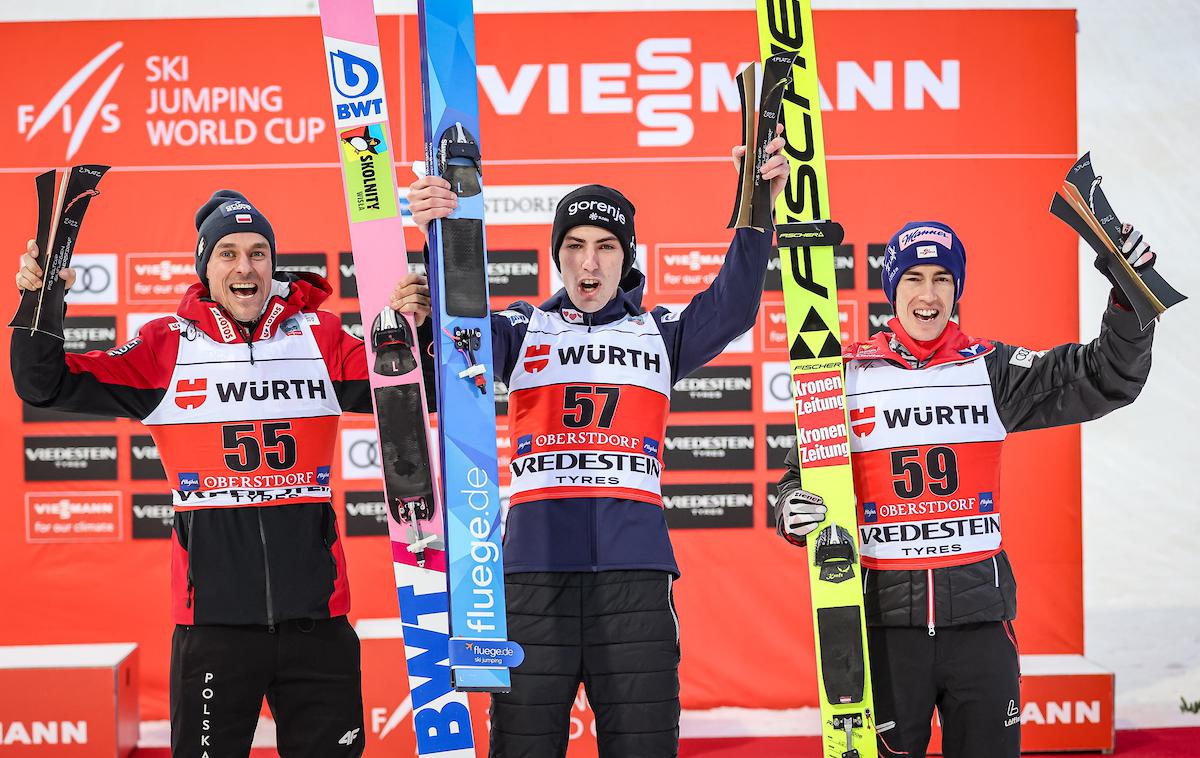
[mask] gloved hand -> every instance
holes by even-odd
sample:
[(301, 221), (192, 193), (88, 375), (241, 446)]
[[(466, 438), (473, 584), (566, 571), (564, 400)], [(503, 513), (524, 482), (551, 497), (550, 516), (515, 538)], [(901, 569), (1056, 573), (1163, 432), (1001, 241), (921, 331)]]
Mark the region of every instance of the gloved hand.
[(776, 510), (777, 532), (791, 543), (803, 546), (805, 536), (816, 529), (824, 519), (827, 510), (820, 496), (797, 487), (791, 490), (777, 501)]
[[(1122, 227), (1123, 243), (1120, 251), (1135, 271), (1153, 266), (1156, 260), (1156, 254), (1150, 249), (1141, 232), (1137, 231), (1131, 224), (1125, 223)], [(1105, 256), (1098, 255), (1095, 260), (1094, 265), (1112, 284), (1113, 299), (1124, 308), (1128, 310), (1132, 308), (1128, 299), (1111, 272), (1109, 259)]]

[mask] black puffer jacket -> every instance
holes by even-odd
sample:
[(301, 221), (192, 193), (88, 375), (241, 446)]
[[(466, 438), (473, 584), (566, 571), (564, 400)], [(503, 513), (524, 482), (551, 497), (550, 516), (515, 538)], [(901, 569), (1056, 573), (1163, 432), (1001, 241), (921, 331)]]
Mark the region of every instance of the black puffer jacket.
[[(1041, 353), (992, 341), (995, 349), (983, 356), (997, 409), (1008, 433), (1074, 424), (1096, 419), (1135, 400), (1150, 372), (1153, 326), (1142, 332), (1134, 314), (1110, 303), (1103, 316), (1099, 336), (1087, 344), (1065, 344)], [(863, 569), (866, 621), (870, 626), (941, 626), (1014, 619), (1016, 615), (1016, 583), (1008, 557), (1003, 551), (993, 557), (960, 566), (915, 571)], [(779, 484), (779, 500), (801, 485), (796, 448), (791, 449), (786, 460), (787, 470)], [(884, 332), (881, 338), (901, 360), (890, 361), (917, 371), (927, 365), (917, 361), (894, 333)], [(934, 598), (933, 619), (929, 612), (929, 587), (932, 582)]]

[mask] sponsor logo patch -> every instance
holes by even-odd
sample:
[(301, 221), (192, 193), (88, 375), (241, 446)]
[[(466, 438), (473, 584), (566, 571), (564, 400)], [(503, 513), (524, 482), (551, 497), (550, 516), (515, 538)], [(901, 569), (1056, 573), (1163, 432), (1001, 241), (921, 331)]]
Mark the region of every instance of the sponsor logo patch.
[(1021, 347), (1014, 352), (1010, 360), (1010, 364), (1016, 366), (1026, 368), (1031, 368), (1034, 361), (1038, 358), (1045, 354), (1046, 351), (1034, 351), (1027, 348)]

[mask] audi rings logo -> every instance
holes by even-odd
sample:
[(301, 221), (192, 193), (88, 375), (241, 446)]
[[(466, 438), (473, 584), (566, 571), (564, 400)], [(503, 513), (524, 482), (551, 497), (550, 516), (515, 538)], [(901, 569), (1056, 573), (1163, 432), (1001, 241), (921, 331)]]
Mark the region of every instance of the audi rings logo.
[(761, 367), (762, 373), (762, 380), (760, 384), (762, 391), (763, 412), (794, 412), (790, 367), (787, 362), (764, 362)]
[(363, 468), (373, 467), (379, 465), (378, 456), (378, 448), (377, 443), (373, 440), (356, 440), (349, 445), (348, 456), (351, 464), (356, 467)]
[(78, 304), (116, 304), (118, 289), (116, 280), (117, 265), (116, 254), (77, 254), (72, 257), (71, 267), (76, 273), (76, 281), (67, 296), (67, 302)]
[(343, 429), (341, 433), (342, 451), (342, 475), (344, 479), (377, 479), (381, 476), (380, 459), (376, 432), (372, 429)]

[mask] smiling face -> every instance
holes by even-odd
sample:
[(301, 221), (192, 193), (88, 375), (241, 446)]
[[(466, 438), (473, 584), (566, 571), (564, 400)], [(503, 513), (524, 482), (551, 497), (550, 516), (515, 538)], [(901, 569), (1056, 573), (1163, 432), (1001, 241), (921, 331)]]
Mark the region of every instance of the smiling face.
[(912, 339), (923, 341), (933, 340), (940, 336), (950, 318), (952, 306), (954, 302), (955, 286), (952, 275), (944, 267), (934, 264), (922, 264), (905, 270), (896, 286), (895, 299), (895, 312), (905, 330)]
[(614, 298), (621, 278), (624, 261), (624, 252), (617, 237), (606, 229), (594, 226), (577, 226), (568, 230), (559, 249), (559, 261), (563, 283), (572, 302), (580, 311), (594, 314)]
[(227, 235), (221, 239), (213, 250), (206, 269), (211, 297), (228, 311), (239, 322), (251, 322), (259, 317), (269, 296), (272, 273), (272, 262), (270, 245), (264, 236), (255, 232), (240, 232)]

